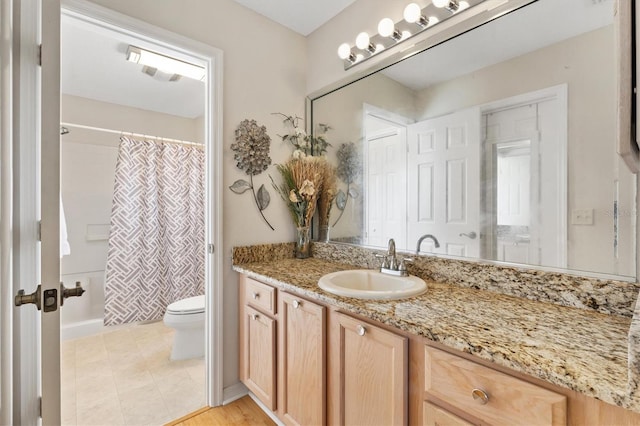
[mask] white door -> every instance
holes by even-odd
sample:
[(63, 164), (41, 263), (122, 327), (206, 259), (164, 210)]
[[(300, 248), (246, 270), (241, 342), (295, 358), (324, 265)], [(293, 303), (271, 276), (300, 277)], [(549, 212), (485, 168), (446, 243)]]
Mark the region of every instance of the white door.
[[(19, 68), (19, 89), (15, 91), (12, 108), (14, 115), (20, 118), (18, 126), (14, 130), (22, 166), (25, 156), (34, 160), (31, 172), (40, 179), (29, 179), (21, 171), (13, 187), (13, 200), (19, 200), (14, 211), (21, 217), (14, 217), (14, 221), (21, 221), (18, 235), (14, 235), (14, 257), (24, 254), (24, 247), (35, 247), (35, 256), (20, 256), (21, 266), (14, 271), (14, 278), (20, 270), (30, 268), (34, 273), (35, 280), (29, 283), (14, 280), (14, 291), (21, 285), (26, 295), (35, 293), (40, 299), (39, 321), (35, 322), (24, 321), (19, 323), (20, 331), (14, 338), (14, 348), (21, 345), (21, 337), (39, 336), (30, 349), (40, 356), (13, 357), (20, 370), (14, 369), (15, 380), (22, 392), (19, 402), (19, 409), (12, 416), (22, 424), (33, 424), (40, 405), (43, 425), (60, 424), (60, 303), (61, 297), (59, 255), (60, 132), (60, 0), (13, 0), (13, 7), (20, 12), (20, 33), (14, 33), (14, 49), (20, 43)], [(41, 400), (39, 404), (37, 389), (30, 388), (29, 394), (23, 391), (22, 376), (38, 376)], [(14, 308), (16, 319), (24, 311), (34, 313), (36, 308), (31, 303)], [(39, 232), (28, 233), (22, 231), (39, 227), (34, 223), (40, 219)], [(35, 201), (30, 204), (22, 201), (30, 197)], [(41, 55), (33, 54), (38, 52), (38, 44), (42, 44)], [(22, 351), (29, 350), (22, 345)], [(27, 219), (32, 223), (23, 223)], [(25, 139), (30, 134), (30, 140)]]
[(437, 248), (431, 239), (424, 240), (420, 251), (447, 254), (457, 256), (478, 257), (480, 253), (479, 237), (480, 185), (480, 113), (478, 108), (471, 108), (443, 116), (426, 120), (408, 126), (408, 143), (409, 147), (408, 162), (408, 241), (412, 248), (416, 248), (417, 241), (422, 235), (431, 234), (439, 241), (441, 247)]
[(397, 249), (402, 250), (407, 248), (406, 237), (406, 127), (370, 115), (365, 121), (365, 171), (364, 194), (366, 204), (365, 233), (365, 244), (380, 247), (386, 247), (390, 238), (394, 238)]

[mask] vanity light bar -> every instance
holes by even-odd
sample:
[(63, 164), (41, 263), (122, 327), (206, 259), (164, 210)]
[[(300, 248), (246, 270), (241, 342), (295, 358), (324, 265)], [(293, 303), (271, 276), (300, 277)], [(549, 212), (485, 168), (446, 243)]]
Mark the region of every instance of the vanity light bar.
[(411, 3), (406, 6), (403, 13), (403, 19), (395, 23), (389, 18), (382, 18), (377, 27), (378, 33), (372, 36), (365, 32), (359, 33), (355, 41), (355, 47), (343, 42), (338, 48), (338, 55), (344, 62), (345, 70), (378, 54), (401, 42), (417, 35), (439, 23), (444, 21), (464, 10), (484, 2), (486, 0), (431, 0), (427, 6), (422, 8), (416, 3)]

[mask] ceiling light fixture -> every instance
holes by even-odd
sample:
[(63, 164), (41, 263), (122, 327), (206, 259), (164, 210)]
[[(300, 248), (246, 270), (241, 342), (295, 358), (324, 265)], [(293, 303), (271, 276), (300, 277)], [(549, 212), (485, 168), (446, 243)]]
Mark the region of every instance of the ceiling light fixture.
[(458, 0), (432, 0), (433, 5), (438, 8), (445, 8), (451, 12), (454, 13), (458, 10), (460, 6)]
[(129, 45), (127, 51), (127, 60), (139, 64), (156, 69), (165, 73), (173, 75), (175, 74), (197, 80), (203, 81), (206, 75), (205, 68), (200, 66), (189, 63), (138, 47)]
[(409, 39), (460, 12), (485, 1), (486, 0), (430, 0), (429, 4), (423, 8), (417, 3), (410, 3), (403, 10), (403, 19), (395, 23), (389, 18), (384, 18), (379, 21), (377, 29), (378, 33), (371, 36), (366, 32), (359, 33), (356, 38), (355, 47), (345, 42), (338, 47), (338, 55), (344, 62), (345, 70), (372, 57), (405, 40)]
[(425, 27), (429, 25), (429, 19), (422, 15), (422, 11), (419, 5), (415, 3), (411, 3), (405, 7), (403, 14), (404, 20), (409, 23), (415, 23), (421, 27)]

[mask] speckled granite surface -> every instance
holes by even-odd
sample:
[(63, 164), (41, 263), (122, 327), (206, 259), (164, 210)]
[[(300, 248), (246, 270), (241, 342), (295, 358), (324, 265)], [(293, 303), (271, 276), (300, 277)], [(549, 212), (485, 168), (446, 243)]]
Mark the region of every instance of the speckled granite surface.
[[(632, 317), (640, 284), (622, 281), (588, 278), (572, 275), (488, 264), (477, 262), (439, 258), (431, 256), (420, 256), (408, 255), (416, 260), (407, 266), (409, 272), (424, 279), (454, 284), (458, 286), (486, 290), (529, 299), (554, 303), (566, 306), (593, 310), (603, 313)], [(314, 243), (312, 249), (313, 257), (334, 261), (349, 263), (356, 266), (375, 269), (379, 267), (380, 261), (374, 254), (383, 252), (349, 245), (328, 243)]]
[(640, 403), (633, 398), (628, 397), (627, 335), (631, 322), (629, 317), (602, 314), (591, 310), (566, 307), (488, 291), (428, 281), (428, 291), (423, 295), (409, 299), (394, 301), (366, 301), (335, 296), (320, 289), (317, 285), (319, 278), (326, 273), (339, 270), (352, 269), (352, 265), (319, 258), (311, 258), (303, 260), (286, 258), (273, 262), (235, 264), (235, 270), (282, 289), (330, 304), (342, 309), (429, 339), (507, 367), (625, 408), (640, 412)]
[(232, 263), (235, 264), (259, 262), (266, 262), (275, 261), (287, 258), (293, 258), (295, 251), (295, 243), (291, 242), (292, 243), (286, 243), (270, 244), (247, 246), (233, 247), (232, 252)]

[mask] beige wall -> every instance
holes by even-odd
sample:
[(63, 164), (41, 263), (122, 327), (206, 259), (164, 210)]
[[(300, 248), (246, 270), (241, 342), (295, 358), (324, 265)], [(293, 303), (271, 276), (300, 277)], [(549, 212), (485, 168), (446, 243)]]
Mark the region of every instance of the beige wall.
[[(281, 119), (270, 113), (279, 112), (304, 116), (304, 97), (306, 86), (306, 45), (305, 38), (280, 25), (273, 22), (231, 0), (92, 0), (97, 4), (220, 49), (224, 55), (223, 102), (224, 186), (224, 245), (223, 249), (224, 267), (224, 387), (238, 382), (237, 367), (237, 274), (231, 270), (230, 254), (232, 246), (274, 242), (293, 241), (294, 230), (285, 206), (271, 190), (272, 202), (264, 213), (276, 229), (272, 232), (262, 220), (249, 194), (237, 195), (227, 189), (235, 180), (246, 177), (235, 165), (230, 145), (234, 140), (234, 131), (240, 121), (247, 118), (254, 119), (266, 126), (272, 139), (271, 157), (274, 163), (283, 162), (292, 151), (276, 135), (282, 132)], [(270, 188), (267, 172), (255, 178), (258, 186), (263, 183)], [(275, 174), (271, 167), (268, 173)]]

